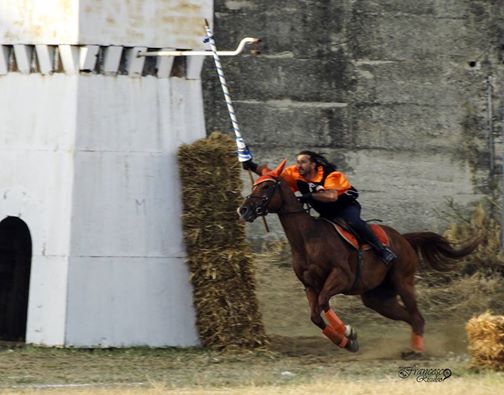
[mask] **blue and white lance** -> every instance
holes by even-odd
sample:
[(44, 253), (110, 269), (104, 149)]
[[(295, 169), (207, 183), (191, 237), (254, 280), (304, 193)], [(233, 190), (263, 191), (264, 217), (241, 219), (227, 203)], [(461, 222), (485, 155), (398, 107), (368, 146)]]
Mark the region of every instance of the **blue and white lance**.
[[(205, 37), (204, 42), (210, 44), (214, 60), (225, 99), (233, 127), (234, 130), (237, 147), (238, 158), (239, 162), (245, 162), (252, 159), (252, 154), (246, 145), (241, 135), (239, 126), (232, 102), (224, 75), (223, 69), (217, 51), (212, 31), (206, 19), (205, 20), (205, 24), (207, 36)], [(262, 218), (266, 231), (269, 232), (269, 228), (264, 215)], [(252, 185), (253, 183), (253, 179), (250, 169), (248, 172)]]
[(207, 35), (204, 40), (205, 43), (209, 43), (212, 51), (215, 64), (229, 113), (234, 131), (238, 152), (238, 160), (241, 162), (245, 162), (252, 159), (252, 155), (249, 149), (246, 145), (240, 132), (239, 126), (227, 85), (221, 63), (217, 51), (212, 31), (206, 19), (205, 20), (205, 24)]

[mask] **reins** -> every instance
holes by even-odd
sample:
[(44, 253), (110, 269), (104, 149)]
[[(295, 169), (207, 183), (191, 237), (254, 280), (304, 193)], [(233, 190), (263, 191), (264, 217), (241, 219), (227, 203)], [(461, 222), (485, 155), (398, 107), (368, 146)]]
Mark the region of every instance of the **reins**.
[(309, 214), (310, 210), (310, 208), (302, 208), (302, 209), (295, 211), (285, 212), (279, 211), (278, 215), (279, 214), (285, 215), (298, 214), (302, 213), (306, 214)]

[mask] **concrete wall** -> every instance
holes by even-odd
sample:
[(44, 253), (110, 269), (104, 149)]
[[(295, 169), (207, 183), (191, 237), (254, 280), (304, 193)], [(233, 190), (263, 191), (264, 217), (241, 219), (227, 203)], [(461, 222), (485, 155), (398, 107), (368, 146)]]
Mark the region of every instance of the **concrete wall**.
[[(428, 230), (443, 231), (449, 219), (441, 214), (449, 197), (463, 206), (495, 191), (495, 177), (499, 178), (501, 149), (501, 118), (500, 105), (503, 50), (504, 9), (501, 1), (437, 0), (416, 1), (408, 0), (279, 1), (275, 2), (216, 0), (215, 5), (215, 29), (217, 46), (221, 49), (233, 48), (244, 35), (263, 38), (262, 53), (259, 57), (248, 55), (222, 61), (245, 138), (259, 162), (277, 163), (285, 157), (293, 164), (295, 153), (303, 149), (321, 150), (343, 170), (360, 192), (364, 218), (380, 218), (401, 231)], [(208, 61), (204, 75), (204, 91), (208, 133), (213, 130), (232, 131), (213, 65)], [(493, 78), (492, 117), (487, 114), (487, 92), (485, 81), (490, 74)], [(261, 238), (263, 233), (261, 224), (252, 226), (252, 236)], [(489, 158), (492, 150), (498, 160), (490, 170)], [(493, 149), (489, 144), (489, 135), (494, 137)], [(493, 122), (490, 135), (488, 124), (490, 118)]]
[(205, 136), (202, 90), (200, 76), (201, 60), (189, 59), (186, 66), (172, 73), (173, 59), (135, 58), (138, 50), (153, 47), (201, 48), (203, 17), (211, 19), (212, 5), (209, 1), (161, 1), (107, 2), (83, 0), (38, 2), (19, 1), (0, 4), (0, 116), (3, 126), (0, 142), (0, 161), (5, 164), (0, 171), (1, 196), (0, 215), (18, 216), (28, 224), (33, 241), (33, 255), (26, 341), (35, 344), (74, 346), (190, 346), (199, 344), (181, 230), (181, 198), (176, 155), (179, 145)]

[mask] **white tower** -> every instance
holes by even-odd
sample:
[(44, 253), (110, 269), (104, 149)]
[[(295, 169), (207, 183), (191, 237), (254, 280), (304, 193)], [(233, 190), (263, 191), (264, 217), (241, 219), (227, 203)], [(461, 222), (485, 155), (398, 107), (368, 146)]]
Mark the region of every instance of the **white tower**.
[[(189, 275), (185, 265), (180, 221), (181, 207), (176, 152), (178, 146), (205, 136), (200, 73), (203, 57), (172, 58), (137, 58), (137, 51), (147, 49), (203, 49), (204, 18), (211, 19), (213, 2), (205, 0), (67, 0), (12, 0), (0, 3), (0, 186), (0, 220), (8, 216), (18, 218), (27, 225), (32, 241), (32, 251), (26, 341), (34, 344), (77, 346), (186, 346), (198, 344)], [(23, 230), (0, 229), (0, 250), (7, 272), (17, 247), (27, 244), (8, 239)], [(0, 292), (0, 308), (11, 301)]]

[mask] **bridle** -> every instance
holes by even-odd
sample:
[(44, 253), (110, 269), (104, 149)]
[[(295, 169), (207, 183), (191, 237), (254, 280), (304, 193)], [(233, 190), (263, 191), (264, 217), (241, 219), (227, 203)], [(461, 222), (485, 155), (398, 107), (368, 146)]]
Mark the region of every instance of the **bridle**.
[[(257, 216), (266, 216), (268, 213), (267, 205), (268, 206), (274, 194), (280, 186), (282, 182), (281, 178), (269, 178), (253, 185), (252, 192), (255, 187), (263, 182), (268, 181), (274, 181), (273, 187), (268, 190), (267, 193), (261, 196), (254, 196), (251, 194), (246, 196), (246, 200), (256, 199), (260, 199), (259, 204), (254, 203), (255, 207), (255, 212)], [(298, 210), (287, 212), (279, 210), (278, 214), (286, 215), (302, 213), (309, 213), (310, 208), (307, 209), (303, 208), (300, 210)]]
[[(255, 212), (257, 216), (266, 216), (268, 213), (267, 205), (268, 206), (274, 194), (279, 187), (281, 180), (279, 179), (269, 178), (263, 181), (264, 182), (270, 180), (274, 181), (273, 187), (269, 189), (265, 195), (259, 196), (254, 196), (251, 194), (246, 196), (246, 200), (260, 199), (259, 204), (255, 204)], [(260, 182), (253, 185), (252, 192), (256, 186), (262, 183)]]

